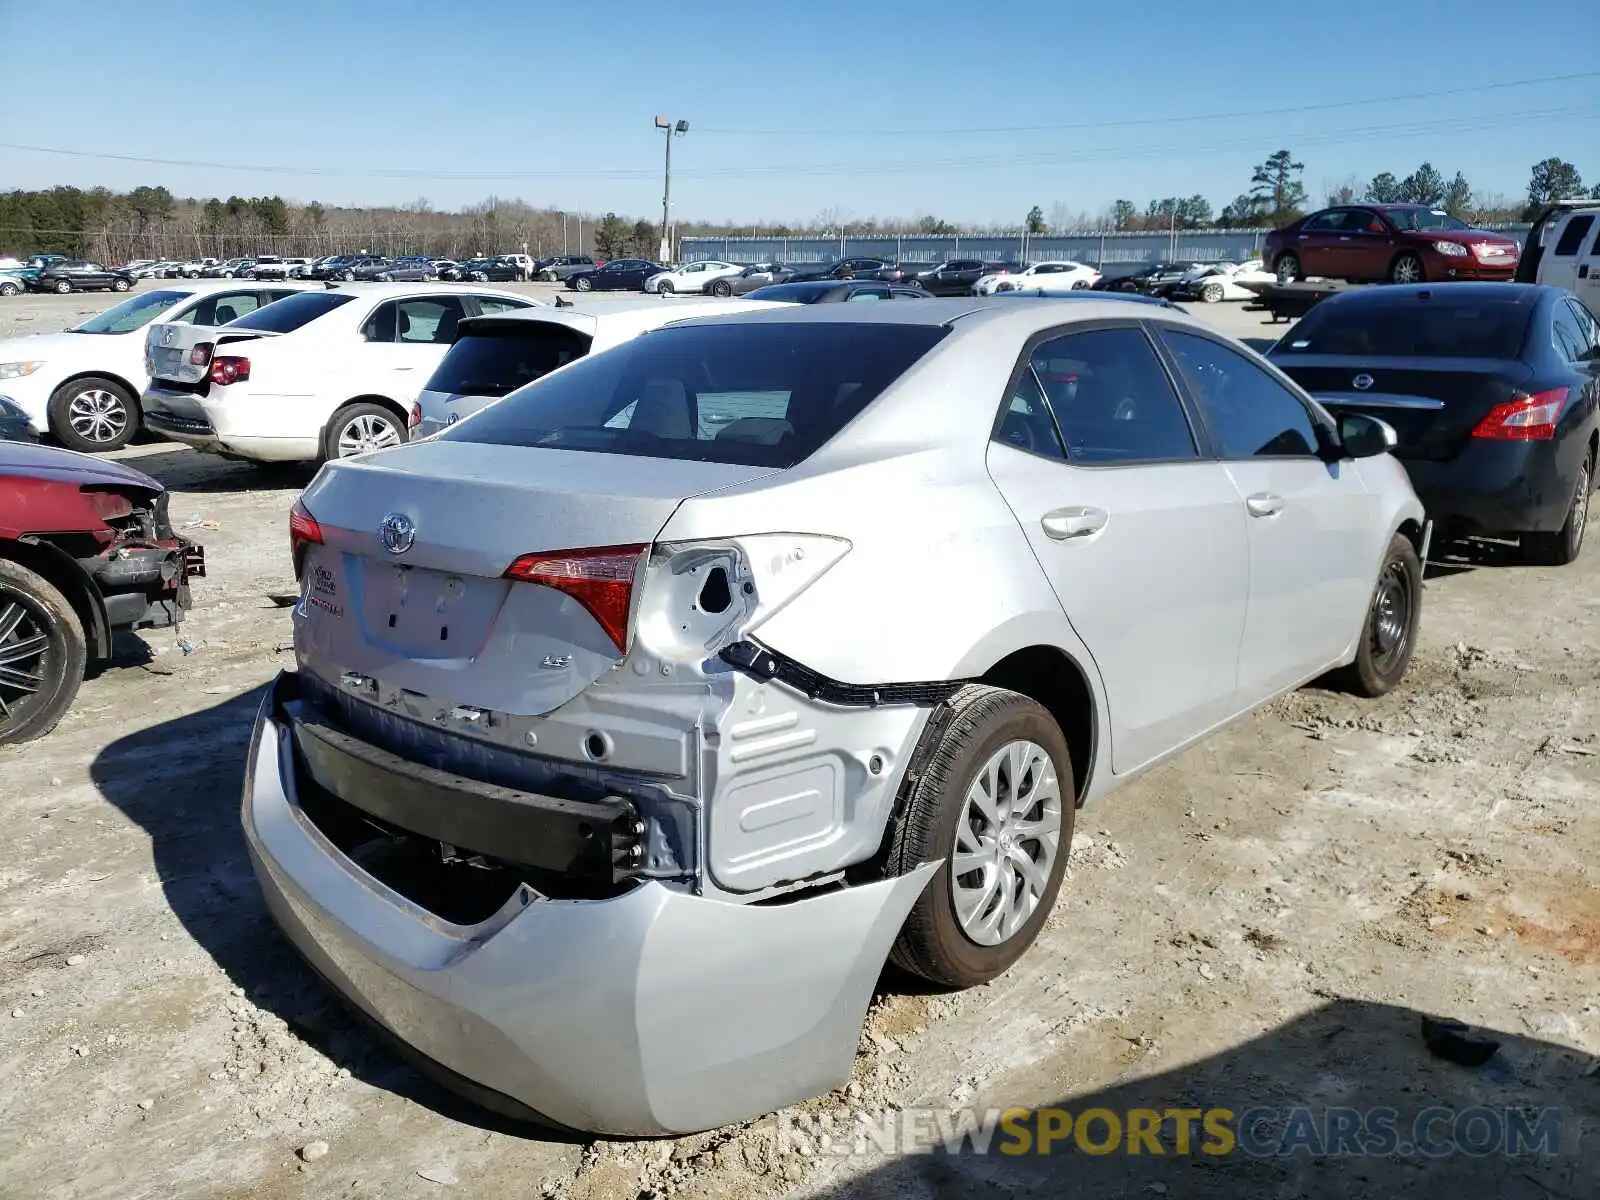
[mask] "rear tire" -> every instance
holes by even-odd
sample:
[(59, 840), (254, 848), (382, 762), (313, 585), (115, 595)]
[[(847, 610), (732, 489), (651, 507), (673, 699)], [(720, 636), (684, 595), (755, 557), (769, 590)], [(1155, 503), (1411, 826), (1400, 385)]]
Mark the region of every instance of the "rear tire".
[(114, 280), (111, 286), (113, 291), (118, 292), (124, 292), (128, 290), (130, 286), (129, 281), (119, 278)]
[(1416, 254), (1408, 251), (1397, 256), (1390, 268), (1389, 278), (1392, 283), (1401, 284), (1412, 284), (1424, 282), (1426, 277), (1422, 261)]
[(730, 283), (725, 280), (716, 280), (710, 286), (710, 291), (713, 296), (721, 298), (726, 298), (732, 296), (732, 288)]
[(673, 284), (668, 280), (663, 280), (658, 285), (657, 290), (659, 294), (670, 295), (674, 293), (675, 289)]
[[(1062, 880), (1071, 843), (1076, 808), (1070, 753), (1062, 731), (1046, 709), (1031, 698), (998, 688), (977, 685), (965, 687), (938, 712), (925, 737), (933, 739), (920, 770), (906, 792), (901, 816), (891, 833), (888, 864), (891, 874), (904, 874), (931, 860), (942, 864), (908, 916), (890, 955), (895, 964), (933, 983), (952, 988), (973, 987), (1001, 975), (1029, 948), (1048, 918)], [(1022, 805), (1011, 808), (1020, 793)]]
[(1224, 298), (1224, 291), (1220, 284), (1213, 283), (1207, 285), (1202, 289), (1200, 299), (1206, 303), (1218, 303)]
[(0, 558), (0, 690), (0, 745), (20, 743), (40, 737), (52, 730), (72, 704), (82, 682), (87, 661), (87, 649), (80, 621), (67, 598), (49, 581), (17, 563)]
[(323, 438), (323, 455), (325, 460), (333, 460), (402, 444), (407, 441), (407, 423), (386, 407), (368, 402), (347, 404), (337, 411), (326, 427)]
[(1361, 696), (1375, 698), (1385, 694), (1401, 681), (1409, 665), (1420, 627), (1422, 583), (1422, 567), (1415, 547), (1403, 534), (1397, 534), (1391, 539), (1362, 629), (1355, 660), (1335, 676), (1343, 686)]
[(1280, 284), (1284, 284), (1301, 281), (1304, 277), (1300, 262), (1297, 255), (1291, 252), (1286, 252), (1278, 257), (1274, 265), (1274, 271)]
[(64, 385), (53, 395), (48, 407), (48, 419), (51, 432), (67, 448), (85, 453), (102, 453), (120, 448), (129, 442), (140, 427), (140, 409), (134, 396), (118, 382), (100, 377), (86, 377)]
[(13, 297), (19, 294), (21, 290), (20, 286), (13, 282), (9, 281), (0, 282), (0, 297)]
[(70, 294), (73, 290), (71, 283), (66, 280), (59, 280), (53, 286), (53, 290), (58, 294)]
[(1563, 566), (1571, 564), (1579, 557), (1585, 536), (1593, 486), (1594, 459), (1590, 455), (1582, 466), (1565, 522), (1560, 530), (1554, 533), (1525, 533), (1521, 539), (1522, 556), (1529, 562), (1545, 565)]

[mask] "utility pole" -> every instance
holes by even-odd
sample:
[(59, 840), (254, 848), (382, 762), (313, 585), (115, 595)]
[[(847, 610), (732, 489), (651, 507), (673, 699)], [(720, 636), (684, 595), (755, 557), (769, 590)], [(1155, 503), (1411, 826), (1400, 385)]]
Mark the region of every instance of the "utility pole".
[(675, 124), (668, 116), (656, 115), (654, 123), (656, 128), (664, 130), (666, 135), (663, 208), (660, 248), (660, 261), (664, 266), (671, 262), (672, 243), (670, 221), (670, 193), (671, 149), (674, 134), (681, 136), (689, 131), (689, 123), (685, 120), (678, 120)]

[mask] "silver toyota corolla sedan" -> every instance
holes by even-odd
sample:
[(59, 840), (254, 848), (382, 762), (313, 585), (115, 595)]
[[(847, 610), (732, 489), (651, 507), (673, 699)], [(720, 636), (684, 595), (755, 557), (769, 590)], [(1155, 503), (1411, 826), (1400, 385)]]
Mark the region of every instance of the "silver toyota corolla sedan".
[(1418, 628), (1427, 527), (1382, 422), (1332, 418), (1265, 361), (1171, 309), (1083, 300), (973, 301), (824, 306), (706, 317), (654, 331), (568, 366), (422, 442), (325, 465), (292, 512), (297, 670), (281, 675), (262, 707), (251, 748), (242, 816), (261, 885), (286, 935), (335, 989), (450, 1082), (493, 1107), (587, 1131), (637, 1135), (693, 1131), (749, 1117), (836, 1087), (848, 1078), (865, 1008), (886, 958), (941, 985), (971, 986), (1005, 971), (1036, 938), (1061, 885), (1077, 810), (1271, 697), (1335, 669), (1366, 695), (1384, 693), (1405, 673)]

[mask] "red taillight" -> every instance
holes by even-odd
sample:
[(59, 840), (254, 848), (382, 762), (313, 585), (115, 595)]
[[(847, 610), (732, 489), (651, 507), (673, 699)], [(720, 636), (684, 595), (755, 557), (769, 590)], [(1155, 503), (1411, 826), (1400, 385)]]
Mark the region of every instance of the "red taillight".
[(190, 351), (188, 359), (189, 364), (195, 366), (206, 366), (214, 347), (212, 343), (201, 342), (195, 345)]
[(1477, 438), (1518, 441), (1549, 440), (1555, 436), (1557, 424), (1568, 395), (1568, 388), (1559, 387), (1531, 395), (1519, 395), (1513, 401), (1497, 405), (1486, 415), (1474, 430), (1472, 436)]
[(212, 383), (224, 386), (237, 382), (250, 380), (250, 362), (248, 358), (231, 356), (219, 356), (211, 361), (209, 376)]
[(620, 651), (626, 650), (633, 586), (645, 545), (628, 545), (529, 554), (518, 558), (505, 571), (505, 577), (551, 587), (576, 599), (598, 622)]
[(300, 574), (302, 547), (307, 544), (323, 544), (323, 534), (319, 524), (302, 502), (297, 500), (291, 509), (289, 523), (291, 547), (291, 557), (296, 577)]

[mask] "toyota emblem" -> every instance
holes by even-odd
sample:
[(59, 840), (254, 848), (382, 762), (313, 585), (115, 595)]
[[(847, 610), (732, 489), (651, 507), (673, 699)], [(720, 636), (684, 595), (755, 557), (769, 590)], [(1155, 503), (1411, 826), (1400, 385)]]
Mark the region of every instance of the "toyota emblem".
[(1374, 383), (1374, 379), (1370, 374), (1362, 373), (1354, 377), (1352, 384), (1355, 389), (1363, 391), (1370, 389)]
[(397, 555), (405, 553), (411, 549), (415, 540), (415, 525), (411, 518), (402, 513), (389, 513), (382, 520), (379, 527), (379, 537), (384, 547), (389, 553)]

